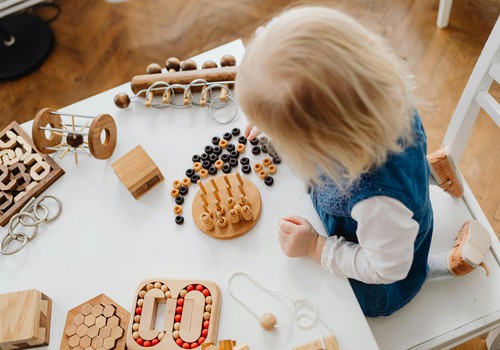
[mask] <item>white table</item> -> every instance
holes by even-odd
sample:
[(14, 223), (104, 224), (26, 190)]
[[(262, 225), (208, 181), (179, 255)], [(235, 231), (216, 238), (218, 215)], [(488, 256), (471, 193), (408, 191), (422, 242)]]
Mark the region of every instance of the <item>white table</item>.
[[(263, 211), (257, 226), (243, 237), (227, 241), (215, 240), (203, 234), (195, 225), (190, 213), (191, 203), (198, 186), (192, 186), (184, 204), (186, 223), (179, 227), (174, 222), (173, 201), (169, 193), (174, 180), (183, 178), (185, 170), (192, 165), (191, 156), (200, 153), (215, 134), (219, 136), (235, 127), (244, 128), (245, 118), (241, 115), (231, 124), (223, 126), (211, 121), (205, 109), (173, 110), (147, 109), (137, 102), (123, 111), (113, 105), (113, 96), (120, 91), (131, 92), (128, 83), (67, 107), (63, 111), (89, 115), (108, 113), (115, 117), (118, 129), (118, 142), (113, 157), (104, 161), (81, 156), (77, 166), (70, 154), (62, 160), (53, 157), (67, 173), (45, 192), (61, 198), (64, 209), (60, 218), (42, 228), (38, 237), (17, 254), (10, 256), (0, 256), (0, 293), (36, 288), (53, 298), (50, 350), (59, 348), (67, 311), (103, 292), (130, 312), (134, 299), (134, 292), (139, 282), (149, 277), (209, 279), (218, 284), (222, 293), (222, 306), (218, 339), (233, 339), (250, 345), (252, 350), (271, 349), (290, 349), (294, 346), (317, 339), (319, 335), (314, 330), (302, 331), (295, 325), (271, 332), (264, 332), (259, 326), (258, 321), (230, 296), (226, 287), (228, 277), (235, 271), (246, 271), (265, 286), (286, 291), (294, 298), (308, 298), (314, 301), (343, 349), (378, 349), (376, 343), (347, 280), (325, 273), (319, 265), (305, 259), (290, 259), (281, 252), (277, 237), (277, 222), (283, 216), (294, 213), (307, 217), (317, 229), (325, 233), (301, 182), (283, 164), (279, 166), (274, 187), (268, 187), (254, 174), (249, 175), (261, 191)], [(110, 164), (140, 143), (163, 173), (166, 181), (136, 201), (113, 172)], [(259, 294), (250, 283), (240, 280), (234, 286), (258, 313), (274, 312), (280, 321), (287, 317), (284, 304), (267, 295)], [(244, 49), (240, 40), (197, 57), (199, 64), (206, 59), (218, 61), (224, 53), (233, 53), (240, 62)], [(22, 125), (31, 135), (31, 122)], [(252, 165), (256, 158), (250, 154)]]

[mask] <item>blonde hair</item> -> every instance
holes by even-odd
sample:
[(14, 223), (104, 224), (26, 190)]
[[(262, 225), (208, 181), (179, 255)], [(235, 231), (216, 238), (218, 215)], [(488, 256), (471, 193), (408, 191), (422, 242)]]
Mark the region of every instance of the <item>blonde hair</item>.
[(389, 154), (400, 152), (412, 139), (412, 120), (411, 103), (404, 70), (399, 58), (388, 49), (381, 38), (371, 33), (352, 18), (333, 9), (318, 7), (298, 7), (285, 12), (273, 20), (267, 29), (253, 39), (247, 50), (238, 72), (236, 86), (236, 93), (243, 111), (252, 122), (272, 138), (297, 174), (307, 182), (319, 183), (320, 179), (319, 169), (337, 183), (350, 184), (364, 173), (384, 163)]

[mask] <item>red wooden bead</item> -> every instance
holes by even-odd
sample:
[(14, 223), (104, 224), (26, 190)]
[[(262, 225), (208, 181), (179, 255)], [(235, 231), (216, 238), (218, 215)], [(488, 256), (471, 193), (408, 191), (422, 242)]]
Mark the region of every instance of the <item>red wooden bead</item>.
[(207, 320), (203, 322), (203, 327), (204, 329), (208, 329), (209, 325), (209, 320)]
[(201, 344), (207, 339), (205, 337), (201, 337), (198, 339), (198, 343)]
[(179, 306), (183, 306), (184, 302), (184, 299), (183, 298), (179, 298), (177, 301), (177, 305)]
[(211, 295), (209, 290), (205, 288), (202, 292), (205, 297), (207, 297)]
[(142, 346), (144, 342), (144, 340), (143, 339), (139, 337), (136, 341), (137, 343), (138, 344)]
[(151, 346), (151, 342), (149, 341), (144, 341), (144, 342), (143, 346), (146, 347), (150, 347)]
[(189, 292), (195, 289), (193, 285), (188, 285), (186, 289), (188, 292)]
[(202, 333), (202, 336), (206, 338), (208, 335), (208, 329), (203, 329), (201, 335)]
[(178, 346), (182, 346), (184, 343), (184, 341), (180, 338), (179, 337), (176, 341), (176, 343)]
[(182, 347), (184, 348), (182, 349), (191, 349), (191, 347), (189, 343), (183, 343)]
[(182, 306), (178, 306), (176, 309), (176, 314), (182, 314), (183, 308)]
[(178, 315), (175, 315), (174, 320), (175, 318), (175, 322), (180, 322), (182, 317), (180, 314), (176, 314)]
[(191, 343), (191, 349), (194, 349), (200, 345), (196, 342), (192, 342), (194, 343)]
[(153, 339), (151, 342), (152, 346), (154, 346), (158, 344), (159, 342), (159, 340), (157, 339)]
[(137, 307), (135, 311), (136, 315), (141, 315), (142, 311), (142, 308), (141, 307)]
[(204, 289), (205, 289), (203, 285), (197, 285), (196, 288), (196, 290), (202, 292), (203, 290)]

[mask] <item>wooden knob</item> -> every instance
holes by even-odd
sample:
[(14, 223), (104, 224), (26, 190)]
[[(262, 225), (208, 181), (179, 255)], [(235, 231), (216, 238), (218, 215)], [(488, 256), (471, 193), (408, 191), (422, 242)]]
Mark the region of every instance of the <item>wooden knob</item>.
[(152, 63), (147, 66), (146, 71), (147, 74), (156, 74), (161, 73), (161, 66), (158, 64), (156, 63)]
[(174, 71), (179, 71), (180, 69), (180, 61), (178, 58), (174, 57), (171, 57), (166, 60), (165, 64), (167, 71), (171, 72)]
[(273, 330), (275, 325), (277, 324), (277, 320), (275, 316), (274, 315), (270, 313), (263, 314), (259, 321), (261, 326), (264, 330), (269, 331)]
[(207, 60), (209, 61), (205, 61), (202, 66), (202, 69), (206, 69), (217, 68), (217, 63), (213, 62), (215, 61)]
[(235, 66), (236, 64), (236, 60), (234, 56), (229, 54), (227, 54), (222, 57), (220, 62), (221, 66), (222, 67), (231, 66)]
[(190, 59), (189, 59), (181, 62), (181, 69), (184, 71), (192, 70), (196, 70), (197, 68), (197, 66), (196, 62)]
[(128, 95), (125, 93), (118, 93), (114, 98), (114, 102), (116, 106), (123, 109), (124, 108), (128, 107), (130, 103), (130, 99)]

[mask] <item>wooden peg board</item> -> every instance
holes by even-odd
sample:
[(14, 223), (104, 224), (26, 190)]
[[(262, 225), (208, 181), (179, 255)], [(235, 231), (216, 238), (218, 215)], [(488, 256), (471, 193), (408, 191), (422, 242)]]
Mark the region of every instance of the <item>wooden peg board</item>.
[(45, 346), (49, 344), (50, 332), (51, 308), (52, 300), (36, 289), (5, 294), (0, 295), (0, 350), (7, 350), (26, 349), (36, 347)]
[(28, 135), (16, 122), (13, 122), (0, 132), (0, 226), (4, 226), (10, 219), (15, 214), (21, 210), (32, 197), (37, 196), (64, 174), (64, 172), (49, 156), (37, 152), (31, 139)]
[[(205, 181), (204, 185), (208, 193), (207, 200), (209, 204), (208, 209), (214, 213), (214, 229), (210, 230), (206, 229), (201, 220), (200, 216), (205, 211), (203, 207), (204, 204), (201, 198), (202, 194), (202, 189), (198, 190), (193, 200), (192, 213), (194, 221), (200, 230), (211, 237), (219, 239), (230, 239), (242, 236), (255, 226), (260, 216), (261, 210), (261, 199), (259, 190), (251, 181), (241, 176), (244, 191), (252, 210), (253, 220), (247, 221), (242, 218), (238, 224), (233, 224), (228, 220), (227, 226), (222, 228), (218, 226), (215, 214), (217, 210), (215, 202), (217, 202), (212, 192), (215, 190), (210, 180)], [(218, 188), (218, 194), (221, 201), (221, 205), (225, 210), (227, 219), (229, 210), (226, 204), (226, 200), (230, 197), (226, 189), (227, 185), (224, 179), (226, 176), (231, 185), (231, 190), (234, 199), (238, 202), (241, 197), (243, 197), (238, 188), (239, 182), (236, 175), (232, 174), (228, 175), (221, 175), (213, 178)]]
[(61, 350), (80, 349), (93, 350), (104, 349), (108, 349), (125, 350), (125, 332), (127, 328), (130, 316), (128, 312), (110, 298), (102, 294), (69, 311), (67, 317), (60, 348)]
[(339, 350), (339, 348), (337, 340), (335, 336), (331, 336), (323, 338), (323, 341), (326, 347), (327, 348), (323, 349), (320, 339), (313, 342), (296, 347), (293, 348), (293, 350), (320, 350), (318, 349), (324, 350)]
[[(178, 350), (189, 345), (189, 349), (201, 349), (200, 345), (206, 342), (215, 342), (217, 337), (220, 311), (220, 291), (215, 283), (205, 280), (183, 280), (161, 279), (152, 279), (141, 282), (137, 290), (126, 338), (127, 349), (134, 350), (142, 350), (150, 346), (157, 350)], [(159, 303), (165, 303), (166, 307), (163, 324), (160, 329), (156, 329), (156, 322)]]

